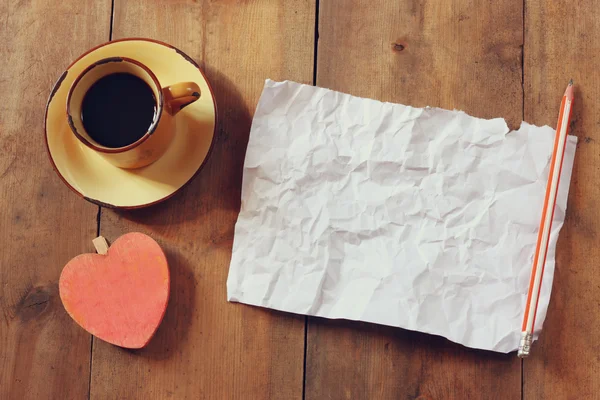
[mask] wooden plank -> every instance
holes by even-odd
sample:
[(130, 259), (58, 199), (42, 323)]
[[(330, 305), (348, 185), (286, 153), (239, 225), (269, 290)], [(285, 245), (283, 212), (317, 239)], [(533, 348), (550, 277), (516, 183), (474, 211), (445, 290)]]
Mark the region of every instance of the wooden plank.
[[(320, 4), (317, 85), (356, 95), (417, 106), (432, 106), (461, 109), (472, 115), (485, 118), (504, 117), (512, 127), (522, 120), (521, 56), (522, 34), (522, 3), (513, 1), (481, 2), (470, 0), (435, 1), (383, 0), (364, 2), (356, 0), (334, 1), (321, 0)], [(521, 392), (520, 362), (514, 354), (502, 355), (466, 349), (444, 339), (403, 330), (360, 323), (331, 321), (308, 318), (306, 399), (372, 398), (385, 399), (410, 398), (503, 399), (519, 399)]]
[(101, 233), (111, 241), (127, 231), (142, 231), (156, 239), (166, 252), (171, 270), (171, 297), (163, 323), (147, 348), (134, 353), (121, 350), (98, 340), (94, 340), (91, 392), (93, 398), (187, 398), (194, 399), (263, 398), (298, 399), (302, 393), (304, 338), (304, 318), (226, 302), (226, 281), (231, 253), (234, 226), (239, 208), (242, 167), (252, 116), (265, 79), (290, 79), (310, 83), (312, 78), (315, 6), (314, 1), (182, 1), (163, 3), (147, 0), (115, 0), (113, 38), (140, 36), (162, 40), (178, 47), (200, 63), (214, 88), (219, 112), (218, 137), (209, 161), (201, 172), (183, 192), (161, 205), (135, 212), (102, 211)]
[(57, 3), (38, 0), (20, 2), (1, 0), (0, 5), (0, 188), (0, 235), (2, 242), (0, 253), (0, 399), (51, 399), (86, 398), (89, 388), (90, 336), (72, 321), (62, 307), (58, 292), (58, 279), (62, 268), (71, 257), (92, 249), (91, 241), (96, 235), (98, 207), (82, 200), (68, 189), (54, 173), (45, 148), (44, 129), (44, 112), (47, 98), (54, 83), (72, 60), (92, 46), (106, 40), (109, 34), (110, 0), (105, 0), (86, 4), (73, 0), (67, 0)]
[(600, 193), (597, 176), (600, 165), (600, 110), (598, 101), (600, 78), (597, 71), (600, 54), (600, 21), (597, 17), (598, 2), (589, 0), (573, 3), (565, 1), (544, 0), (540, 1), (526, 1), (524, 63), (524, 110), (526, 120), (539, 125), (556, 126), (561, 97), (570, 78), (576, 82), (571, 132), (579, 138), (571, 183), (565, 224), (561, 232), (557, 250), (557, 263), (548, 315), (539, 342), (534, 343), (531, 356), (524, 361), (524, 394), (527, 399), (544, 398), (579, 399), (597, 397), (600, 390), (600, 322), (599, 316), (600, 274), (597, 265), (600, 252), (597, 242), (599, 215), (598, 200)]

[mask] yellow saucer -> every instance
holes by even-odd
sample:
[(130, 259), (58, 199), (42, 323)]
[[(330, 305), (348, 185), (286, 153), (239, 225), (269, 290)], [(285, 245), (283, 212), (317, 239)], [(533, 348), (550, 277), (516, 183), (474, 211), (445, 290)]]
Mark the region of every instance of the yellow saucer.
[[(116, 208), (138, 208), (148, 206), (167, 199), (189, 182), (202, 167), (209, 154), (215, 134), (216, 120), (216, 105), (211, 87), (195, 62), (183, 52), (167, 44), (147, 39), (124, 39), (103, 44), (80, 56), (59, 79), (51, 92), (46, 109), (45, 127), (46, 141), (50, 158), (57, 173), (70, 188), (88, 201), (104, 206)], [(197, 83), (201, 90), (201, 98), (176, 114), (176, 131), (173, 141), (164, 155), (150, 166), (133, 170), (125, 170), (114, 166), (78, 140), (69, 127), (66, 114), (66, 98), (71, 84), (86, 67), (97, 60), (118, 56), (133, 58), (143, 63), (153, 71), (163, 87), (179, 82), (192, 81)]]

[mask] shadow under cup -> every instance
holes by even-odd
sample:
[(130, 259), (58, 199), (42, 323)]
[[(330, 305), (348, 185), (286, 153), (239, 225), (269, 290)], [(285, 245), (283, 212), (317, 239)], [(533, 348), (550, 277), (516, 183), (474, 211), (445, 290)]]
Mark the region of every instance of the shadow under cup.
[[(124, 57), (113, 57), (100, 60), (90, 65), (76, 78), (71, 87), (67, 99), (67, 114), (69, 126), (80, 142), (95, 151), (113, 165), (122, 168), (137, 168), (149, 165), (164, 154), (172, 140), (174, 133), (173, 116), (164, 109), (163, 91), (158, 80), (152, 71), (138, 61)], [(82, 118), (82, 107), (83, 101), (88, 91), (98, 80), (109, 75), (119, 73), (125, 73), (133, 75), (143, 80), (153, 92), (156, 103), (154, 117), (146, 133), (134, 142), (123, 147), (106, 147), (95, 141), (85, 129)]]

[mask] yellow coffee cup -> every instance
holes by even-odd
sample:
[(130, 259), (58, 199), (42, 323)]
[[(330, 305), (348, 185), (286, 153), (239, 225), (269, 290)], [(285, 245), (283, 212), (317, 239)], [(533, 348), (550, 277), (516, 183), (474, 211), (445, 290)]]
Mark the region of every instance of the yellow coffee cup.
[(79, 141), (96, 152), (112, 164), (121, 168), (140, 168), (148, 165), (160, 158), (167, 149), (173, 138), (175, 130), (175, 115), (184, 107), (199, 99), (201, 94), (198, 84), (191, 82), (180, 82), (163, 88), (153, 72), (141, 62), (125, 57), (112, 57), (99, 60), (86, 67), (71, 85), (67, 98), (67, 117), (70, 128)]

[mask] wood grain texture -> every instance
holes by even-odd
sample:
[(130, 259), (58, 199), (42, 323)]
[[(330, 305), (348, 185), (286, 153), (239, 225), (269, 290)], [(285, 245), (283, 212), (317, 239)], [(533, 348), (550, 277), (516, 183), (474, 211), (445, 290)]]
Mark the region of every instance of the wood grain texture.
[[(360, 96), (418, 106), (434, 106), (460, 109), (472, 115), (485, 118), (505, 117), (511, 127), (517, 126), (522, 118), (521, 54), (523, 35), (522, 2), (479, 2), (474, 0), (432, 1), (404, 0), (400, 1), (382, 0), (367, 2), (355, 0), (334, 1), (322, 0), (320, 4), (317, 85)], [(502, 355), (466, 349), (441, 338), (397, 329), (360, 323), (331, 321), (309, 318), (306, 367), (306, 399), (360, 399), (364, 398), (393, 399), (404, 398), (519, 399), (521, 395), (521, 363), (514, 354)]]
[(44, 113), (47, 98), (53, 85), (72, 59), (90, 47), (108, 39), (111, 1), (105, 0), (87, 4), (71, 0), (56, 3), (39, 0), (21, 1), (0, 0), (0, 164), (0, 235), (2, 243), (0, 254), (0, 399), (57, 399), (86, 398), (89, 386), (90, 336), (72, 321), (62, 307), (58, 294), (58, 280), (62, 267), (72, 256), (92, 249), (91, 242), (96, 233), (97, 207), (84, 201), (71, 192), (53, 172), (44, 143)]
[(322, 0), (320, 4), (317, 85), (359, 96), (417, 106), (431, 106), (460, 109), (474, 116), (485, 118), (504, 117), (510, 125), (518, 125), (522, 119), (521, 50), (523, 36), (522, 3), (514, 1), (482, 2), (475, 0), (455, 0), (442, 2), (433, 0), (379, 0), (368, 2), (357, 0)]
[(599, 316), (600, 296), (600, 271), (597, 264), (600, 253), (598, 245), (600, 190), (598, 179), (600, 167), (600, 110), (598, 101), (600, 82), (598, 67), (600, 60), (600, 21), (597, 15), (599, 2), (590, 0), (573, 3), (565, 1), (527, 1), (525, 17), (524, 78), (525, 97), (524, 107), (526, 120), (539, 125), (556, 126), (561, 96), (570, 78), (575, 80), (575, 93), (570, 134), (577, 135), (579, 140), (576, 153), (565, 222), (557, 247), (557, 262), (549, 310), (539, 342), (534, 343), (531, 356), (524, 363), (524, 398), (529, 399), (553, 398), (560, 399), (597, 398), (600, 391), (600, 322)]
[(239, 209), (242, 167), (252, 116), (265, 79), (291, 79), (306, 83), (312, 80), (315, 1), (185, 1), (115, 0), (113, 38), (140, 36), (162, 40), (176, 46), (198, 61), (215, 90), (219, 116), (217, 137), (210, 159), (202, 171), (186, 189), (165, 203), (145, 210), (122, 212), (102, 210), (101, 232), (109, 241), (128, 231), (142, 231), (155, 238), (166, 252), (171, 271), (171, 296), (164, 321), (147, 347), (140, 351), (130, 353), (95, 339), (93, 352), (91, 394), (92, 399), (119, 398), (238, 399), (300, 399), (302, 394), (304, 339), (304, 318), (226, 302), (226, 284), (230, 260), (234, 225)]

